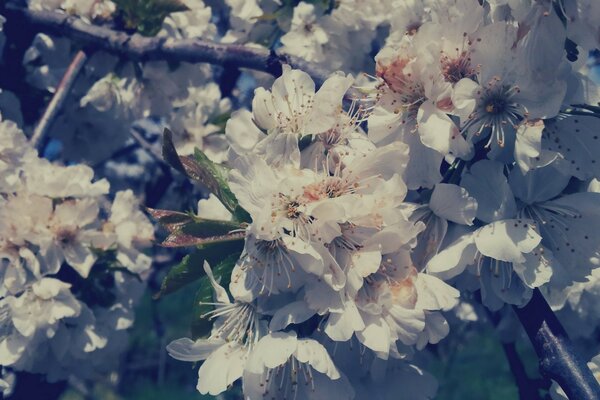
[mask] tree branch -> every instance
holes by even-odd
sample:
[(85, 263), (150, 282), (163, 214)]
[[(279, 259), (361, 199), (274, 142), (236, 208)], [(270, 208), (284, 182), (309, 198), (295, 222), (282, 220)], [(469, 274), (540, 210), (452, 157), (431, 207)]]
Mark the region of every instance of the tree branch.
[(85, 52), (80, 50), (75, 56), (68, 67), (44, 113), (36, 127), (30, 141), (35, 148), (43, 145), (45, 137), (55, 119), (63, 105), (84, 64), (87, 60), (87, 56)]
[(578, 354), (564, 329), (538, 289), (535, 289), (531, 301), (522, 308), (514, 307), (513, 308), (526, 331), (538, 356), (540, 373), (545, 377), (556, 381), (564, 391), (569, 399), (586, 400), (595, 400), (600, 399), (600, 386), (591, 371)]
[(515, 379), (519, 394), (519, 398), (522, 400), (532, 400), (541, 399), (536, 383), (536, 382), (528, 377), (525, 367), (518, 353), (514, 342), (506, 343), (502, 342), (502, 346), (510, 368), (512, 374)]
[(233, 66), (265, 72), (275, 76), (280, 76), (282, 72), (282, 65), (287, 64), (305, 71), (320, 85), (330, 72), (292, 56), (276, 53), (267, 49), (236, 44), (223, 44), (208, 40), (196, 39), (181, 39), (177, 40), (160, 37), (146, 37), (136, 33), (132, 34), (102, 26), (89, 24), (80, 18), (56, 11), (33, 11), (10, 2), (5, 5), (4, 13), (7, 18), (19, 19), (32, 30), (69, 38), (86, 48), (101, 50), (136, 61), (164, 60), (174, 62), (207, 63), (225, 66)]
[[(541, 400), (538, 388), (539, 388), (535, 381), (529, 378), (524, 365), (516, 349), (516, 346), (514, 342), (501, 342), (502, 347), (518, 390), (520, 400)], [(494, 326), (497, 328), (501, 321), (501, 315), (497, 312), (492, 312), (484, 306), (488, 317)], [(481, 292), (477, 291), (475, 295), (476, 299), (482, 304), (481, 296)]]

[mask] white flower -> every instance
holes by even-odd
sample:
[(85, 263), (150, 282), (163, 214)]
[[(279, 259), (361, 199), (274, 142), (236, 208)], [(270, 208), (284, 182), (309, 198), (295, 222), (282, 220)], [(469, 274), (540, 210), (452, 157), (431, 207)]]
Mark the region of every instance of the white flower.
[(77, 15), (84, 18), (91, 19), (99, 18), (104, 19), (108, 19), (116, 10), (116, 6), (111, 0), (64, 0), (61, 7), (69, 13)]
[(231, 8), (229, 21), (231, 28), (223, 39), (222, 41), (227, 43), (245, 39), (250, 34), (253, 27), (256, 26), (257, 18), (261, 16), (264, 12), (259, 5), (257, 0), (225, 0), (225, 3)]
[(256, 89), (252, 105), (255, 121), (259, 127), (270, 132), (292, 133), (301, 136), (316, 134), (324, 132), (331, 128), (337, 120), (337, 115), (341, 110), (343, 96), (352, 83), (352, 77), (341, 74), (334, 74), (326, 80), (318, 91), (315, 91), (315, 85), (309, 75), (302, 71), (291, 69), (288, 65), (283, 65), (283, 75), (274, 81), (271, 92), (260, 88)]
[(329, 40), (327, 32), (319, 23), (319, 17), (316, 12), (314, 4), (300, 2), (294, 9), (290, 28), (288, 32), (280, 38), (282, 45), (281, 51), (284, 53), (291, 53), (309, 62), (321, 62), (324, 58), (324, 51), (323, 47)]
[(29, 145), (25, 136), (15, 123), (7, 120), (0, 121), (0, 193), (11, 193), (21, 189), (23, 185), (22, 175), (27, 163), (38, 158), (35, 150)]
[(340, 374), (323, 345), (312, 339), (301, 339), (293, 332), (275, 332), (263, 337), (257, 344), (246, 364), (243, 379), (243, 385), (244, 395), (252, 399), (256, 398), (269, 397), (277, 399), (298, 398), (307, 399), (354, 399), (354, 392), (348, 380)]
[(174, 142), (179, 155), (193, 154), (195, 148), (202, 150), (213, 162), (221, 162), (225, 159), (227, 148), (226, 137), (220, 131), (220, 127), (211, 122), (212, 119), (221, 116), (229, 111), (231, 105), (229, 99), (221, 99), (221, 93), (217, 84), (211, 83), (205, 86), (189, 88), (187, 97), (173, 103), (174, 111), (171, 115), (170, 126), (175, 133)]
[[(123, 266), (136, 273), (140, 273), (145, 271), (150, 268), (151, 262), (150, 257), (142, 253), (140, 249), (146, 247), (150, 247), (154, 238), (154, 229), (152, 224), (139, 208), (139, 203), (131, 190), (117, 192), (114, 200), (111, 206), (111, 216), (102, 228), (103, 234), (113, 234), (114, 238), (110, 237), (117, 245), (117, 260)], [(109, 247), (111, 244), (104, 243), (104, 247)]]
[(417, 244), (410, 255), (417, 268), (421, 270), (438, 251), (446, 235), (449, 221), (459, 224), (472, 225), (477, 211), (477, 201), (469, 195), (468, 191), (456, 185), (440, 183), (435, 185), (428, 204), (416, 205), (409, 205), (410, 221), (420, 221), (424, 223), (425, 228), (417, 237)]
[[(456, 113), (461, 116), (461, 133), (466, 135), (468, 141), (476, 141), (488, 137), (486, 147), (491, 147), (490, 157), (512, 162), (514, 152), (518, 152), (519, 142), (515, 145), (518, 126), (524, 121), (542, 118), (550, 118), (557, 115), (566, 93), (566, 83), (558, 78), (556, 69), (552, 69), (553, 74), (539, 72), (535, 75), (533, 70), (535, 66), (529, 61), (529, 57), (535, 58), (528, 46), (529, 40), (519, 41), (516, 27), (510, 23), (498, 22), (485, 26), (475, 33), (471, 62), (480, 66), (475, 80), (466, 77), (456, 84), (452, 97), (452, 102), (457, 109)], [(544, 47), (535, 51), (548, 51)]]
[(204, 361), (198, 372), (198, 383), (197, 388), (200, 393), (216, 395), (226, 390), (236, 380), (241, 378), (250, 352), (255, 348), (264, 331), (254, 304), (236, 300), (232, 302), (224, 289), (215, 280), (209, 265), (205, 261), (204, 268), (213, 288), (216, 308), (201, 317), (208, 317), (215, 320), (211, 334), (207, 339), (200, 339), (193, 341), (187, 338), (178, 339), (172, 342), (167, 346), (167, 350), (172, 357), (184, 361)]
[(360, 342), (375, 352), (381, 358), (385, 359), (390, 355), (397, 358), (399, 357), (396, 341), (404, 345), (416, 345), (422, 349), (428, 342), (436, 343), (448, 333), (446, 320), (435, 311), (452, 309), (457, 303), (459, 292), (434, 276), (418, 272), (411, 265), (409, 254), (405, 251), (394, 254), (386, 254), (378, 271), (366, 279), (366, 283), (358, 294), (356, 302), (365, 325), (364, 330), (355, 333)]
[(182, 2), (189, 10), (169, 14), (165, 19), (162, 29), (157, 36), (162, 36), (176, 39), (189, 38), (211, 38), (215, 36), (216, 32), (216, 27), (211, 21), (212, 13), (211, 8), (205, 5), (203, 1), (195, 0), (183, 0)]
[(461, 182), (477, 200), (479, 204), (477, 216), (481, 221), (490, 222), (512, 218), (530, 219), (535, 222), (539, 230), (544, 248), (552, 252), (552, 256), (547, 251), (546, 258), (554, 260), (550, 264), (551, 269), (558, 274), (552, 278), (551, 286), (558, 285), (563, 288), (574, 280), (582, 281), (600, 261), (600, 248), (594, 244), (594, 222), (600, 218), (600, 209), (597, 205), (599, 194), (586, 192), (560, 196), (569, 182), (570, 177), (562, 173), (556, 168), (561, 164), (555, 163), (529, 171), (525, 175), (518, 167), (513, 167), (507, 180), (503, 173), (504, 165), (493, 161), (482, 160), (471, 167), (470, 173), (466, 174)]
[(103, 235), (97, 227), (99, 209), (96, 201), (92, 199), (66, 200), (52, 208), (51, 199), (42, 199), (46, 202), (40, 200), (44, 207), (45, 213), (38, 216), (37, 229), (30, 239), (34, 243), (40, 247), (40, 252), (50, 269), (57, 272), (64, 260), (83, 277), (87, 277), (90, 270), (97, 258), (91, 250), (91, 245)]
[(81, 311), (81, 305), (70, 292), (70, 285), (53, 278), (42, 278), (18, 297), (10, 296), (1, 300), (1, 306), (3, 315), (0, 323), (5, 334), (0, 342), (0, 364), (7, 366), (17, 366), (22, 363), (32, 362), (26, 359), (31, 351), (31, 356), (35, 356), (35, 340), (42, 340), (51, 338), (56, 334), (59, 323), (63, 318), (76, 317)]
[(461, 236), (433, 257), (427, 265), (428, 272), (446, 280), (460, 274), (468, 267), (473, 274), (480, 278), (483, 302), (491, 309), (498, 309), (505, 303), (523, 305), (529, 300), (532, 294), (532, 288), (538, 287), (549, 281), (552, 274), (552, 253), (544, 249), (540, 244), (542, 238), (538, 232), (534, 221), (527, 219), (509, 219), (494, 222)]
[(397, 46), (384, 48), (377, 56), (377, 75), (382, 81), (377, 98), (376, 106), (368, 119), (369, 131), (369, 138), (380, 145), (399, 140), (409, 145), (410, 159), (405, 174), (405, 179), (409, 189), (416, 189), (420, 187), (431, 187), (442, 179), (438, 168), (445, 155), (466, 156), (470, 153), (471, 147), (459, 133), (458, 127), (454, 123), (437, 104), (445, 104), (444, 93), (447, 90), (440, 79), (431, 78), (426, 71), (426, 59), (418, 57), (412, 41), (406, 38)]
[(92, 183), (94, 173), (92, 169), (85, 165), (78, 165), (62, 166), (54, 164), (45, 159), (40, 158), (34, 162), (29, 163), (26, 168), (25, 173), (26, 184), (28, 192), (42, 196), (47, 196), (51, 198), (82, 197), (93, 197), (109, 193), (109, 183), (105, 178)]

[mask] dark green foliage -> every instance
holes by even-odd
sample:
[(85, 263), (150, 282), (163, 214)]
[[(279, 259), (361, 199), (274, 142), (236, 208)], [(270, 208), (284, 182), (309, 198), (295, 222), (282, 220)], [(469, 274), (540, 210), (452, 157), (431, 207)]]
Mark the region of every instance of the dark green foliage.
[(145, 36), (155, 36), (160, 30), (164, 20), (169, 14), (176, 12), (186, 11), (190, 9), (180, 0), (113, 0), (117, 6), (118, 11), (124, 25), (125, 29), (135, 30)]
[(174, 292), (206, 275), (203, 268), (204, 261), (207, 261), (211, 266), (215, 266), (233, 254), (239, 255), (243, 248), (244, 243), (243, 238), (238, 238), (240, 239), (229, 241), (212, 243), (208, 243), (200, 246), (192, 253), (184, 257), (178, 265), (172, 267), (163, 281), (159, 293), (155, 294), (155, 298)]

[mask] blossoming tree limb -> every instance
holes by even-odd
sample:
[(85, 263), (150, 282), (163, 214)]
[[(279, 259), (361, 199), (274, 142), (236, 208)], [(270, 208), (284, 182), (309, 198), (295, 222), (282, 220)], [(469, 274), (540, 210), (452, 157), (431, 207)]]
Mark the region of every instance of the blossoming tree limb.
[[(199, 201), (196, 213), (183, 201), (174, 210), (158, 207), (171, 182), (171, 172), (159, 162), (161, 189), (147, 195), (148, 212), (164, 230), (163, 248), (193, 250), (167, 272), (156, 299), (198, 283), (190, 334), (165, 346), (172, 358), (200, 364), (196, 390), (214, 396), (236, 387), (247, 398), (395, 398), (400, 392), (411, 399), (428, 400), (437, 395), (436, 379), (416, 365), (419, 352), (449, 336), (451, 324), (476, 320), (483, 307), (498, 316), (495, 329), (511, 338), (512, 307), (536, 349), (543, 377), (554, 381), (548, 392), (554, 398), (597, 399), (600, 389), (594, 373), (600, 368), (598, 356), (585, 365), (552, 310), (594, 322), (595, 286), (600, 283), (600, 243), (594, 239), (600, 221), (599, 90), (579, 56), (598, 46), (600, 6), (589, 0), (524, 0), (519, 2), (463, 0), (394, 3), (395, 13), (386, 2), (358, 6), (358, 2), (228, 0), (214, 12), (202, 2), (175, 0), (101, 0), (89, 2), (27, 0), (3, 3), (0, 14), (40, 32), (22, 58), (30, 84), (55, 93), (32, 138), (36, 143), (53, 124), (67, 159), (92, 163), (123, 146), (130, 131), (143, 150), (158, 159), (157, 143), (130, 124), (160, 118), (172, 128), (163, 130), (162, 153), (166, 163), (211, 194)], [(24, 350), (52, 343), (51, 363), (42, 371), (57, 380), (71, 375), (50, 365), (70, 365), (62, 334), (80, 326), (84, 353), (102, 352), (108, 339), (93, 329), (117, 296), (95, 288), (96, 279), (117, 272), (118, 288), (126, 288), (126, 277), (149, 269), (148, 258), (137, 250), (151, 235), (130, 191), (117, 193), (110, 214), (97, 201), (109, 189), (103, 179), (92, 183), (90, 171), (82, 166), (60, 167), (36, 156), (14, 124), (2, 121), (0, 128), (0, 210), (6, 221), (0, 245), (10, 268), (3, 270), (1, 363), (16, 371), (35, 371), (41, 364)], [(523, 398), (538, 398), (539, 388), (528, 379), (512, 345), (503, 346)], [(213, 83), (218, 73), (207, 64), (221, 65), (233, 82)], [(255, 89), (252, 96), (241, 90), (250, 80)], [(480, 292), (479, 304), (461, 294)], [(278, 79), (266, 81), (253, 71), (266, 72)], [(164, 352), (160, 355), (159, 378), (164, 377)], [(48, 308), (31, 320), (22, 315)], [(373, 72), (357, 76), (333, 70)], [(6, 113), (19, 121), (13, 106)], [(87, 78), (77, 85), (78, 70)], [(25, 216), (22, 206), (37, 210)], [(93, 140), (95, 129), (104, 146)]]
[(288, 64), (307, 71), (318, 83), (322, 83), (330, 71), (326, 71), (297, 57), (277, 53), (265, 49), (235, 44), (223, 44), (208, 40), (198, 39), (179, 39), (174, 41), (159, 37), (148, 37), (135, 33), (131, 34), (106, 27), (89, 24), (78, 17), (53, 11), (37, 11), (22, 7), (9, 0), (5, 5), (5, 14), (29, 25), (33, 30), (67, 37), (85, 47), (99, 49), (128, 58), (133, 61), (143, 61), (162, 60), (174, 62), (208, 63), (219, 65), (231, 65), (241, 68), (247, 68), (268, 73), (277, 76), (281, 75), (282, 64)]

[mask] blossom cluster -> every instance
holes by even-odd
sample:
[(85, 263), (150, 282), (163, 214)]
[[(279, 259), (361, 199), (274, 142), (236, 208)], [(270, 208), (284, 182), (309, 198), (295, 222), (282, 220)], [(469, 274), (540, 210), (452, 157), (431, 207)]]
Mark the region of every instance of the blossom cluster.
[(154, 235), (153, 226), (139, 208), (137, 200), (130, 190), (117, 192), (112, 203), (107, 198), (109, 183), (104, 179), (93, 181), (93, 169), (83, 165), (62, 166), (40, 157), (14, 122), (4, 119), (0, 125), (0, 364), (11, 371), (22, 371), (45, 374), (49, 382), (68, 378), (85, 379), (114, 368), (115, 357), (127, 342), (126, 330), (133, 322), (133, 307), (145, 287), (138, 275), (150, 268), (151, 258), (141, 250), (150, 245)]
[[(172, 357), (186, 361), (201, 361), (197, 390), (215, 395), (226, 390), (239, 378), (246, 398), (341, 398), (392, 397), (401, 389), (410, 398), (431, 398), (436, 394), (434, 379), (409, 361), (417, 351), (444, 338), (450, 330), (443, 313), (459, 304), (459, 291), (480, 292), (483, 305), (495, 312), (507, 304), (524, 307), (538, 287), (555, 309), (559, 309), (585, 285), (600, 262), (600, 243), (593, 237), (600, 220), (600, 195), (593, 190), (598, 171), (600, 119), (584, 104), (598, 104), (598, 91), (582, 64), (572, 62), (563, 47), (570, 30), (581, 28), (581, 19), (564, 20), (572, 10), (558, 10), (546, 1), (481, 6), (477, 1), (455, 1), (451, 7), (436, 1), (393, 30), (376, 57), (376, 74), (369, 82), (336, 72), (318, 88), (306, 73), (286, 67), (270, 89), (256, 88), (251, 111), (236, 110), (227, 124), (229, 187), (252, 221), (243, 226), (244, 248), (231, 273), (228, 291), (216, 281), (208, 263), (203, 264), (214, 290), (214, 310), (203, 315), (215, 322), (208, 338), (174, 340), (167, 348)], [(213, 198), (205, 204), (207, 218), (231, 221), (236, 219)]]
[[(478, 314), (501, 315), (509, 306), (524, 307), (538, 289), (574, 336), (586, 337), (599, 327), (600, 245), (596, 234), (600, 219), (600, 93), (584, 56), (600, 46), (600, 3), (596, 0), (400, 0), (370, 1), (174, 0), (183, 10), (167, 14), (156, 31), (164, 43), (195, 38), (267, 48), (331, 73), (319, 87), (307, 73), (286, 65), (277, 80), (246, 70), (232, 72), (235, 87), (228, 91), (229, 70), (183, 62), (131, 61), (100, 51), (91, 53), (49, 135), (62, 144), (62, 159), (104, 166), (106, 175), (120, 169), (109, 161), (128, 142), (133, 122), (151, 118), (171, 127), (173, 150), (163, 144), (163, 153), (177, 159), (175, 168), (204, 184), (213, 194), (199, 202), (198, 214), (151, 210), (169, 220), (167, 246), (192, 246), (204, 256), (225, 243), (244, 249), (215, 255), (189, 267), (211, 290), (212, 300), (196, 304), (210, 325), (208, 333), (173, 341), (166, 349), (174, 359), (201, 363), (196, 389), (214, 396), (240, 386), (245, 398), (388, 399), (402, 394), (409, 399), (433, 399), (438, 382), (418, 365), (425, 348), (446, 338), (452, 321), (478, 319)], [(110, 204), (107, 180), (94, 181), (92, 169), (81, 164), (65, 166), (40, 158), (14, 123), (2, 121), (0, 133), (0, 363), (11, 370), (45, 373), (51, 380), (88, 376), (110, 365), (133, 318), (132, 307), (143, 286), (134, 276), (149, 270), (150, 258), (141, 251), (153, 238), (153, 227), (139, 210), (132, 191), (118, 192)], [(68, 39), (38, 33), (21, 60), (29, 86), (53, 94), (79, 47)], [(72, 13), (91, 23), (113, 27), (122, 22), (124, 0), (27, 0), (28, 9)], [(0, 111), (13, 117), (20, 106), (13, 92), (0, 91)], [(152, 170), (137, 164), (126, 173), (149, 180)], [(555, 385), (550, 396), (564, 398), (562, 390)], [(0, 53), (5, 42), (0, 15)], [(11, 386), (9, 374), (0, 387)], [(153, 143), (142, 143), (151, 154)], [(597, 370), (598, 356), (589, 364)]]
[[(399, 142), (377, 147), (369, 140), (360, 126), (365, 117), (365, 108), (356, 101), (346, 113), (342, 108), (342, 99), (354, 80), (342, 74), (332, 75), (316, 92), (314, 83), (306, 73), (285, 66), (283, 75), (274, 82), (272, 90), (256, 89), (252, 112), (240, 110), (228, 121), (226, 133), (230, 146), (229, 187), (253, 221), (245, 228), (245, 248), (232, 271), (229, 289), (231, 296), (211, 277), (217, 308), (206, 315), (215, 320), (210, 337), (195, 341), (185, 338), (171, 343), (168, 348), (171, 355), (182, 360), (206, 360), (200, 369), (198, 387), (202, 393), (219, 394), (241, 376), (245, 395), (255, 399), (278, 392), (279, 397), (318, 398), (325, 397), (352, 398), (357, 391), (367, 391), (381, 376), (371, 376), (370, 366), (376, 359), (390, 360), (380, 373), (393, 373), (417, 384), (430, 381), (431, 377), (406, 361), (414, 350), (439, 341), (448, 333), (448, 323), (439, 311), (451, 309), (458, 301), (458, 291), (432, 275), (411, 260), (411, 252), (425, 226), (424, 222), (410, 221), (408, 208), (403, 207), (407, 189), (402, 178), (409, 159), (408, 146)], [(358, 379), (349, 379), (350, 373), (363, 375), (364, 386), (357, 386)], [(311, 139), (306, 146), (298, 147), (302, 137)], [(302, 335), (292, 326), (302, 326), (306, 331)], [(210, 266), (205, 263), (206, 274), (212, 276)], [(364, 371), (356, 371), (356, 364), (364, 366)], [(341, 345), (357, 348), (353, 353)]]

